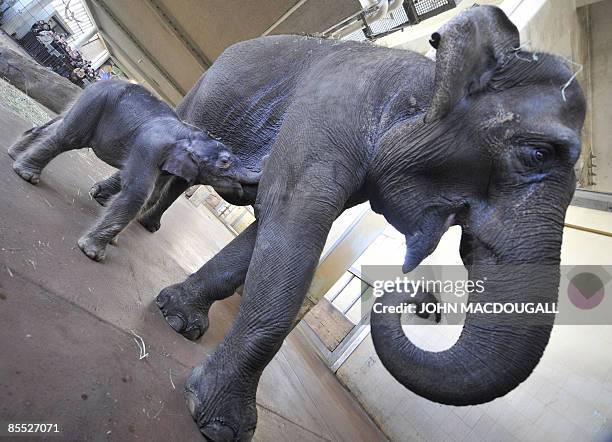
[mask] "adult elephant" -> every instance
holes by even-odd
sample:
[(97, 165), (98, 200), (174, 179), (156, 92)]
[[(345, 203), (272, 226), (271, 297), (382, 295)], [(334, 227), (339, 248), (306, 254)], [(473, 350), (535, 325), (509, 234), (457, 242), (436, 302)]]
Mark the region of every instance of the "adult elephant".
[[(557, 56), (521, 51), (517, 29), (499, 8), (483, 6), (464, 11), (431, 37), (437, 52), (436, 63), (416, 53), (358, 43), (291, 36), (265, 37), (237, 44), (226, 50), (189, 93), (178, 109), (181, 117), (223, 139), (254, 171), (260, 167), (262, 157), (269, 154), (259, 186), (241, 195), (224, 195), (236, 203), (255, 204), (258, 220), (185, 281), (162, 290), (156, 301), (170, 325), (189, 339), (197, 339), (208, 327), (208, 309), (215, 300), (227, 297), (245, 283), (239, 313), (223, 344), (192, 373), (185, 386), (188, 405), (203, 434), (214, 441), (250, 439), (256, 426), (255, 396), (259, 378), (291, 329), (313, 275), (332, 222), (350, 205), (367, 201), (407, 238), (406, 271), (413, 269), (433, 250), (449, 224), (460, 224), (463, 230), (460, 252), (472, 278), (487, 278), (487, 295), (496, 301), (556, 300), (558, 285), (558, 269), (564, 215), (576, 185), (573, 167), (580, 154), (580, 134), (585, 112), (584, 98), (567, 65)], [(480, 322), (482, 317), (469, 314), (459, 341), (446, 352), (430, 353), (417, 348), (403, 335), (397, 315), (373, 315), (372, 334), (378, 356), (396, 379), (423, 397), (446, 404), (467, 405), (489, 401), (512, 390), (532, 372), (548, 342), (552, 320), (520, 325), (510, 317), (500, 316), (498, 323)], [(553, 266), (553, 270), (538, 275), (529, 270), (534, 263)], [(165, 205), (184, 188), (178, 182), (175, 193), (169, 192)], [(514, 266), (513, 275), (499, 263)]]

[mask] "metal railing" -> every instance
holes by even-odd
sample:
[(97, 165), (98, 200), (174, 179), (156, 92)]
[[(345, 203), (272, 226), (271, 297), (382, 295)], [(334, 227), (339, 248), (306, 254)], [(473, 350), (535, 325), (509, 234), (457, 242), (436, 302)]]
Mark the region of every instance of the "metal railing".
[(404, 5), (410, 24), (416, 24), (423, 20), (427, 19), (446, 11), (452, 9), (457, 6), (455, 0), (405, 0)]
[[(390, 13), (380, 20), (373, 22), (367, 21), (364, 14), (357, 19), (363, 22), (363, 29), (358, 30), (346, 36), (347, 39), (361, 41), (366, 39), (371, 40), (375, 40), (381, 38), (410, 26), (416, 25), (422, 21), (454, 8), (460, 0), (404, 0), (402, 7)], [(349, 19), (356, 19), (353, 17), (349, 17)]]

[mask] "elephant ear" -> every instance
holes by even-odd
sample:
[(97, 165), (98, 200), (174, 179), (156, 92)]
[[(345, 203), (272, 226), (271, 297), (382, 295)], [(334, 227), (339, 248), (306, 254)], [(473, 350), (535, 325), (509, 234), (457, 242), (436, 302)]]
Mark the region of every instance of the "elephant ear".
[(175, 143), (168, 146), (163, 159), (160, 165), (160, 169), (173, 175), (183, 178), (189, 183), (194, 183), (199, 173), (199, 169), (197, 163), (194, 159), (190, 148), (191, 144), (188, 140), (180, 140)]
[(437, 50), (436, 59), (434, 92), (431, 104), (425, 117), (425, 122), (433, 122), (446, 116), (458, 102), (474, 89), (481, 87), (496, 66), (503, 61), (506, 55), (520, 46), (520, 39), (518, 30), (501, 9), (493, 6), (475, 6), (466, 10), (448, 22), (437, 32), (432, 35), (430, 43)]

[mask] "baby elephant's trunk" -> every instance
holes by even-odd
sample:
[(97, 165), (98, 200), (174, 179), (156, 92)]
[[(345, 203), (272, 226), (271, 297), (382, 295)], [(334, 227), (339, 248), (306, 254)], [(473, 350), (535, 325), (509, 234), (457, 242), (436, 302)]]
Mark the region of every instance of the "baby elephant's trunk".
[(252, 171), (244, 167), (241, 167), (235, 171), (235, 179), (239, 182), (243, 184), (258, 184), (262, 175), (263, 171), (257, 172)]
[(265, 155), (261, 160), (260, 169), (259, 173), (248, 169), (242, 165), (239, 165), (236, 170), (235, 179), (239, 182), (243, 184), (258, 184), (261, 179), (266, 163), (268, 159), (269, 155)]

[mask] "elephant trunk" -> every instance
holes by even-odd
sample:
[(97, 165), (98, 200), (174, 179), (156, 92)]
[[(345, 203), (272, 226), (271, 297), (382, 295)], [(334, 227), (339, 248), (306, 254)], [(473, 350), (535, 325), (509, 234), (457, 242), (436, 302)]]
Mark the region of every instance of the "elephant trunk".
[(244, 167), (240, 167), (235, 173), (235, 178), (239, 183), (244, 184), (258, 184), (262, 175), (262, 171), (258, 172), (252, 171)]
[(254, 171), (247, 168), (240, 162), (236, 163), (236, 168), (234, 172), (233, 178), (238, 182), (242, 184), (253, 185), (257, 185), (260, 181), (263, 174), (263, 171), (267, 162), (269, 155), (266, 155), (261, 159), (259, 167), (260, 171)]
[[(378, 313), (374, 309), (371, 317), (372, 337), (377, 354), (388, 371), (401, 383), (416, 394), (433, 401), (450, 405), (473, 405), (488, 402), (509, 392), (528, 377), (539, 361), (548, 343), (554, 319), (554, 314), (505, 313), (491, 314), (476, 311), (467, 313), (462, 332), (454, 346), (442, 352), (428, 352), (414, 345), (403, 332), (400, 314)], [(464, 234), (462, 252), (470, 280), (486, 281), (484, 292), (470, 292), (469, 304), (498, 303), (517, 306), (530, 304), (552, 306), (558, 297), (560, 240), (562, 232), (560, 226), (547, 236), (547, 244), (537, 244), (532, 241), (530, 245), (548, 255), (548, 259), (542, 256), (527, 260), (515, 256), (510, 260), (503, 259), (504, 253), (478, 243), (471, 236)], [(382, 307), (415, 301), (409, 294), (387, 293), (381, 299)], [(527, 245), (524, 240), (510, 250), (521, 252)], [(470, 243), (466, 247), (466, 236)]]

